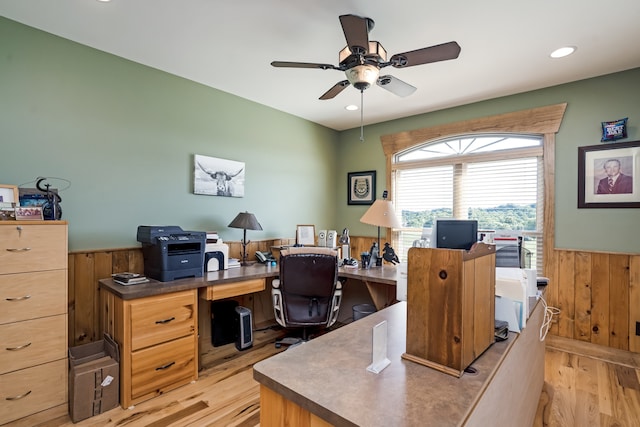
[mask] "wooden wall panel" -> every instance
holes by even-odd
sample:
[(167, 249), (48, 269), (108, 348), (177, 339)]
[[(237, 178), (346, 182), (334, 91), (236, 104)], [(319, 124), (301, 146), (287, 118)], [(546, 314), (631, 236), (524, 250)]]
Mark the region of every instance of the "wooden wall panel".
[(630, 257), (629, 270), (629, 322), (629, 333), (630, 337), (629, 348), (630, 351), (640, 353), (640, 336), (636, 334), (637, 322), (640, 322), (640, 255)]
[[(609, 254), (595, 253), (592, 256), (592, 313), (591, 342), (600, 345), (609, 346), (609, 335), (610, 331), (609, 318), (609, 298)], [(560, 335), (564, 337), (571, 338), (571, 337)]]
[[(640, 254), (616, 254), (556, 249), (550, 257), (552, 264), (547, 267), (552, 279), (545, 295), (549, 305), (562, 309), (560, 315), (555, 318), (551, 334), (640, 353), (640, 337), (635, 335), (636, 322), (640, 322)], [(117, 249), (69, 253), (69, 345), (73, 346), (100, 339), (99, 322), (98, 280), (120, 271), (144, 272), (141, 248)], [(243, 297), (242, 303), (254, 311), (256, 319), (264, 320), (271, 315), (270, 297), (266, 292)], [(249, 242), (247, 251), (251, 260), (256, 250), (268, 251), (273, 246), (293, 244), (295, 239), (274, 239)], [(361, 252), (368, 251), (376, 238), (351, 236), (351, 254), (358, 260)], [(230, 256), (238, 259), (241, 255), (242, 245), (238, 242), (226, 242), (230, 247)]]
[(550, 330), (553, 335), (589, 342), (609, 347), (640, 353), (640, 337), (635, 335), (636, 329), (636, 322), (640, 322), (640, 254), (619, 254), (555, 249), (554, 254), (554, 269), (556, 279), (550, 283), (546, 298), (549, 305), (560, 309), (562, 313), (554, 320), (557, 328)]
[(609, 346), (615, 348), (627, 350), (629, 347), (629, 310), (627, 309), (629, 302), (629, 257), (624, 255), (610, 254), (609, 283), (610, 288), (609, 293), (610, 333)]
[(582, 341), (590, 341), (591, 317), (591, 302), (592, 298), (591, 273), (591, 258), (589, 253), (583, 252), (577, 252), (575, 255), (575, 276), (576, 280), (575, 287), (575, 317), (573, 338)]

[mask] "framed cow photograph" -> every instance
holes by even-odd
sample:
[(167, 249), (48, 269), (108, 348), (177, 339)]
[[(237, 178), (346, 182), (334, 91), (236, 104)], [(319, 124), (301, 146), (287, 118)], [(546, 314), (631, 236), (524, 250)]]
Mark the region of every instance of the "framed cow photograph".
[(210, 195), (228, 197), (244, 197), (245, 173), (245, 163), (241, 162), (200, 155), (194, 155), (194, 194)]

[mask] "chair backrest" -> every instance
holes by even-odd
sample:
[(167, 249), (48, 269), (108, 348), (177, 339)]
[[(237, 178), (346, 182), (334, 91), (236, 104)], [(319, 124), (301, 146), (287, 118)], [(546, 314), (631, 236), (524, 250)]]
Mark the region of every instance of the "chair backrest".
[(329, 320), (330, 308), (337, 285), (338, 277), (338, 263), (337, 252), (328, 248), (292, 248), (281, 251), (280, 266), (280, 290), (282, 294), (283, 311), (288, 326), (298, 326), (321, 325), (326, 324)]

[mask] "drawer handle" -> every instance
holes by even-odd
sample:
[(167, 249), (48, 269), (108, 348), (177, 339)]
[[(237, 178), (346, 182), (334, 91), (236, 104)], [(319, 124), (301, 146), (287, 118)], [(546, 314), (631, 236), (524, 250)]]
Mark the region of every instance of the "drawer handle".
[(156, 371), (163, 370), (170, 368), (171, 366), (175, 364), (175, 362), (172, 362), (163, 366), (161, 366), (155, 369)]
[(26, 248), (7, 248), (6, 250), (10, 252), (24, 252), (29, 251), (32, 249), (28, 247), (24, 247)]
[(24, 295), (26, 296), (18, 297), (11, 297), (5, 299), (8, 301), (17, 301), (26, 300), (31, 298), (31, 295)]
[(30, 341), (29, 343), (20, 346), (14, 347), (10, 347), (12, 348), (7, 347), (6, 350), (10, 351), (14, 351), (21, 350), (30, 346), (31, 345)]
[(13, 401), (21, 399), (31, 394), (31, 390), (21, 395), (16, 396), (12, 397), (6, 397), (6, 400), (9, 401)]
[(163, 320), (159, 320), (154, 323), (158, 324), (165, 324), (170, 322), (176, 319), (174, 318), (176, 317), (171, 317), (171, 318)]

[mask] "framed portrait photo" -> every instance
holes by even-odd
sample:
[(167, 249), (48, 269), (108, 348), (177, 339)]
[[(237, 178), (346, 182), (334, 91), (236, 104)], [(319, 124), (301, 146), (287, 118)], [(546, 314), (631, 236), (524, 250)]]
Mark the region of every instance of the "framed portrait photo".
[(364, 171), (362, 172), (354, 172), (348, 173), (348, 205), (371, 205), (375, 201), (376, 187), (376, 171)]
[(578, 147), (578, 208), (640, 208), (640, 141), (630, 141), (632, 142), (617, 143)]

